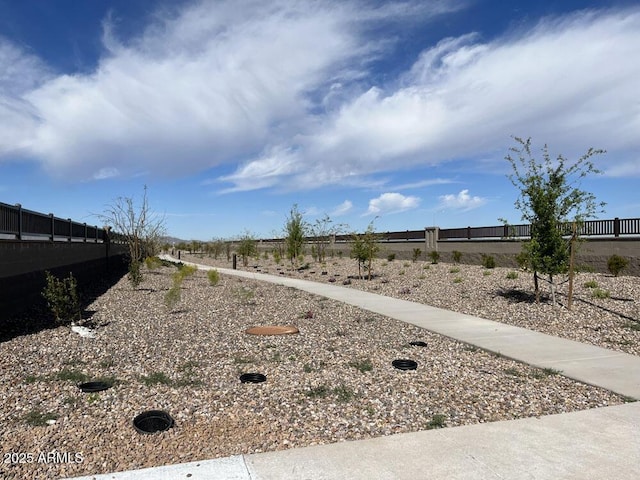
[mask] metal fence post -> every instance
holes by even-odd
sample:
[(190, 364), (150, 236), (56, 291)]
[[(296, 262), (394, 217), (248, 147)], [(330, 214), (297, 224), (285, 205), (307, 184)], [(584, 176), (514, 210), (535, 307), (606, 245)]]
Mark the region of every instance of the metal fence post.
[(620, 219), (617, 217), (615, 217), (613, 221), (614, 223), (613, 222), (614, 237), (619, 237), (620, 233)]
[(68, 219), (69, 225), (69, 234), (68, 241), (71, 242), (72, 240), (73, 233), (72, 230), (72, 221), (69, 217)]
[(15, 205), (18, 210), (18, 240), (22, 240), (23, 234), (23, 226), (22, 211), (22, 207), (19, 203)]
[(53, 213), (50, 213), (49, 216), (51, 221), (50, 226), (51, 224), (51, 234), (50, 238), (53, 243), (55, 240), (55, 218)]

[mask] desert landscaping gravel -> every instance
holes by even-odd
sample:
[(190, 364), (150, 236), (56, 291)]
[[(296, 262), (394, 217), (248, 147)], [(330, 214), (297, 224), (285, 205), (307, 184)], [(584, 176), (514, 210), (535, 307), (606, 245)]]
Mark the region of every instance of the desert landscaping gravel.
[[(534, 302), (532, 273), (508, 268), (486, 269), (478, 265), (401, 261), (375, 260), (372, 268), (373, 280), (359, 280), (356, 261), (348, 258), (327, 258), (325, 264), (310, 263), (308, 269), (294, 269), (286, 262), (276, 265), (271, 258), (252, 259), (246, 268), (238, 261), (238, 269), (289, 276), (309, 280), (347, 286), (387, 296), (416, 302), (500, 322), (635, 355), (640, 355), (640, 277), (580, 272), (574, 280), (574, 298), (571, 310), (566, 308), (568, 287), (565, 276), (559, 280), (558, 306), (552, 307), (548, 285), (540, 280), (542, 295), (539, 305)], [(231, 269), (231, 263), (222, 258), (216, 259), (202, 255), (183, 255), (184, 260)]]
[[(177, 268), (167, 266), (145, 273), (145, 280), (135, 291), (125, 277), (86, 307), (96, 338), (84, 338), (63, 326), (8, 338), (0, 344), (1, 441), (3, 452), (0, 479), (42, 479), (110, 472), (357, 439), (435, 428), (561, 413), (622, 403), (625, 399), (606, 390), (572, 381), (553, 371), (543, 371), (385, 317), (284, 286), (223, 275), (216, 286), (210, 285), (205, 272), (199, 271), (184, 280), (179, 303), (171, 310), (163, 302)], [(444, 265), (389, 263), (383, 267), (380, 261), (380, 276), (371, 282), (352, 279), (351, 286), (447, 308), (469, 303), (468, 312), (489, 318), (499, 309), (518, 312), (519, 322), (535, 324), (537, 318), (549, 324), (573, 321), (574, 329), (587, 338), (615, 338), (619, 348), (638, 354), (638, 332), (629, 328), (615, 330), (611, 325), (623, 322), (600, 310), (599, 332), (583, 324), (593, 311), (551, 314), (548, 305), (519, 304), (495, 293), (492, 286), (502, 274), (500, 268), (485, 277), (480, 267), (460, 266), (460, 273), (451, 274)], [(153, 409), (167, 410), (176, 421), (173, 429), (146, 436), (135, 431), (131, 420), (141, 412)], [(321, 267), (283, 273), (320, 281), (334, 277), (339, 285), (352, 273), (356, 262), (336, 259), (327, 263), (327, 275), (321, 275)], [(637, 312), (638, 281), (626, 278), (610, 279), (623, 285), (611, 295), (636, 299), (622, 304), (630, 316)], [(295, 325), (300, 334), (273, 336), (246, 335), (246, 328), (265, 325)], [(76, 386), (81, 381), (109, 377), (115, 386), (99, 393), (82, 393)], [(391, 366), (395, 359), (413, 359), (419, 364), (416, 370), (402, 371)], [(267, 376), (265, 383), (240, 383), (240, 374), (256, 372)], [(499, 279), (504, 288), (519, 288), (518, 280)], [(280, 274), (265, 259), (258, 269)], [(606, 278), (594, 275), (603, 288), (613, 289)], [(51, 419), (48, 425), (32, 425), (37, 420)], [(428, 346), (410, 346), (411, 341), (424, 341)], [(611, 310), (617, 310), (617, 304), (603, 303)], [(431, 303), (435, 294), (448, 296)], [(452, 283), (455, 276), (463, 277), (462, 283)], [(397, 293), (407, 287), (411, 293)], [(592, 308), (579, 302), (579, 308)]]

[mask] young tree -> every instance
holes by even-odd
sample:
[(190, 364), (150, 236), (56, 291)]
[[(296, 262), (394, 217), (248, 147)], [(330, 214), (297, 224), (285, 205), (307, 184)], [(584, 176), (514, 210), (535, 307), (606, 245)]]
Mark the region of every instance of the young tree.
[(530, 241), (525, 244), (525, 251), (534, 274), (536, 301), (539, 301), (538, 273), (545, 274), (550, 285), (553, 305), (556, 306), (556, 276), (569, 270), (570, 257), (568, 245), (563, 236), (567, 222), (572, 221), (578, 224), (600, 212), (605, 203), (596, 204), (594, 195), (579, 189), (579, 181), (590, 173), (602, 173), (592, 164), (591, 157), (606, 152), (591, 148), (575, 162), (571, 163), (561, 155), (552, 161), (546, 144), (542, 150), (543, 162), (536, 161), (531, 150), (531, 139), (514, 138), (519, 145), (510, 149), (516, 158), (509, 154), (504, 158), (511, 164), (513, 172), (508, 177), (514, 186), (520, 190), (520, 195), (515, 203), (516, 208), (522, 212), (522, 219), (531, 223)]
[(327, 247), (331, 242), (331, 237), (344, 231), (348, 227), (344, 224), (339, 224), (333, 225), (333, 222), (326, 213), (321, 219), (316, 219), (315, 223), (308, 228), (315, 251), (316, 257), (318, 262), (324, 262), (326, 257), (326, 251)]
[(256, 241), (254, 235), (247, 231), (239, 238), (239, 244), (237, 250), (238, 254), (241, 256), (243, 264), (246, 267), (248, 264), (248, 259), (256, 254), (257, 250), (257, 246)]
[(285, 242), (287, 254), (292, 264), (303, 252), (303, 247), (307, 225), (303, 218), (302, 214), (298, 210), (297, 204), (294, 204), (285, 225), (285, 234), (286, 232)]
[(113, 228), (115, 232), (124, 236), (128, 245), (129, 263), (129, 279), (134, 287), (137, 287), (142, 280), (140, 265), (146, 256), (155, 256), (159, 250), (161, 236), (165, 234), (165, 220), (163, 216), (159, 216), (150, 210), (147, 195), (147, 187), (145, 184), (143, 197), (140, 206), (136, 207), (134, 199), (130, 197), (118, 197), (111, 205), (107, 207), (104, 213), (97, 215), (105, 224)]
[(368, 226), (364, 234), (352, 234), (353, 241), (350, 256), (358, 261), (358, 269), (359, 277), (362, 279), (361, 267), (366, 264), (366, 268), (368, 272), (368, 280), (371, 280), (372, 274), (372, 262), (379, 250), (379, 246), (377, 243), (377, 235), (374, 233), (373, 220)]

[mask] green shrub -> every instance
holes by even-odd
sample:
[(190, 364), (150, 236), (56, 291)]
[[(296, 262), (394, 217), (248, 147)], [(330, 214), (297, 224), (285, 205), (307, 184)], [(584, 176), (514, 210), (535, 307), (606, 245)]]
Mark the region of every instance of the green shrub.
[(175, 284), (167, 291), (164, 297), (164, 302), (169, 310), (173, 310), (181, 299), (181, 287), (179, 283)]
[(518, 273), (514, 271), (510, 271), (506, 276), (507, 279), (517, 279), (518, 277)]
[(462, 252), (455, 250), (453, 251), (452, 252), (452, 256), (454, 263), (459, 263), (461, 260), (462, 256)]
[(428, 255), (430, 257), (432, 264), (437, 264), (439, 259), (440, 259), (440, 255), (439, 252), (435, 251), (431, 251)]
[(492, 272), (488, 270), (484, 270), (483, 273), (484, 276), (488, 276), (491, 275)]
[(595, 288), (592, 292), (592, 297), (595, 298), (602, 299), (609, 298), (610, 296), (609, 292), (607, 290), (603, 290), (599, 288)]
[(482, 264), (484, 268), (488, 269), (492, 269), (496, 267), (496, 265), (495, 260), (493, 256), (489, 255), (482, 254)]
[(196, 266), (192, 265), (184, 265), (180, 267), (179, 271), (182, 277), (186, 278), (193, 275), (198, 269)]
[(396, 254), (394, 253), (392, 253), (387, 256), (387, 260), (390, 262), (394, 260), (395, 260)]
[(521, 270), (526, 271), (530, 268), (530, 258), (529, 253), (523, 250), (518, 254), (515, 257), (516, 263), (517, 261), (518, 266)]
[(58, 415), (54, 413), (50, 412), (42, 412), (39, 410), (30, 410), (24, 417), (25, 422), (29, 425), (34, 426), (46, 426), (49, 421), (58, 419)]
[(53, 314), (56, 323), (61, 324), (68, 324), (81, 318), (80, 307), (77, 291), (77, 283), (71, 272), (68, 278), (62, 280), (58, 279), (46, 271), (46, 285), (42, 293), (47, 303), (47, 306)]
[(148, 270), (154, 270), (161, 267), (163, 264), (162, 260), (155, 256), (145, 257), (145, 264)]
[(219, 272), (215, 269), (211, 270), (208, 270), (207, 275), (209, 282), (212, 286), (214, 286), (218, 284), (220, 279)]
[(83, 374), (83, 373), (76, 370), (65, 368), (55, 374), (55, 379), (63, 381), (71, 381), (75, 383), (79, 383), (87, 380), (88, 379), (87, 375)]
[(442, 414), (435, 414), (432, 418), (432, 419), (427, 425), (427, 429), (432, 429), (441, 428), (445, 427), (446, 423), (446, 416)]
[(280, 264), (281, 262), (281, 256), (280, 252), (276, 249), (274, 249), (273, 252), (273, 259), (276, 264)]
[(584, 283), (584, 287), (589, 288), (596, 288), (598, 287), (598, 283), (594, 280), (591, 280)]
[(460, 269), (456, 267), (449, 269), (449, 273), (459, 273), (460, 271)]
[(627, 259), (616, 254), (613, 254), (608, 260), (607, 264), (609, 272), (616, 277), (620, 274), (619, 273), (627, 267), (629, 262)]
[(415, 263), (418, 259), (421, 256), (422, 252), (420, 248), (414, 248), (413, 250), (412, 257), (412, 261)]
[(460, 277), (456, 277), (453, 281), (453, 283), (462, 283), (463, 281), (464, 280)]
[(364, 359), (352, 362), (349, 363), (349, 366), (353, 367), (360, 371), (362, 373), (373, 370), (373, 366), (371, 361), (369, 358), (365, 358), (367, 359)]
[(141, 262), (132, 260), (129, 265), (128, 279), (131, 284), (133, 288), (137, 288), (143, 280), (143, 276), (141, 270)]
[(172, 383), (171, 379), (163, 372), (154, 372), (147, 376), (141, 376), (140, 378), (143, 383), (148, 386), (159, 384), (163, 384), (168, 385)]

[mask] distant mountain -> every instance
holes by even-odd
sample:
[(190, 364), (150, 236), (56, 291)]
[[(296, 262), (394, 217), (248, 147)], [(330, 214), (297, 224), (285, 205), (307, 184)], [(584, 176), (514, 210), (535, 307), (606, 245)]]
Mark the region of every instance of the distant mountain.
[(186, 242), (190, 242), (190, 240), (186, 240), (175, 237), (167, 236), (164, 236), (160, 238), (161, 243), (178, 244), (176, 243)]

